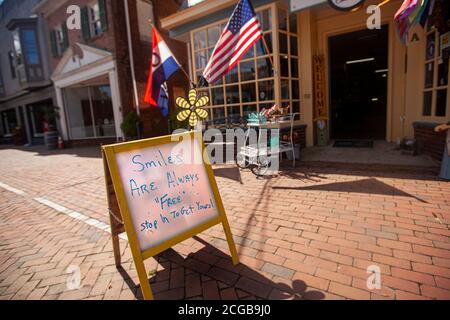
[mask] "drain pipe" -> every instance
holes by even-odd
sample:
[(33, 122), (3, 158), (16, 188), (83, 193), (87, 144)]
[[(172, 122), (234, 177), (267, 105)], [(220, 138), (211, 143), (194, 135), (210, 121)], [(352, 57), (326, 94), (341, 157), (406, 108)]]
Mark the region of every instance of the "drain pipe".
[[(133, 89), (135, 106), (137, 115), (140, 116), (140, 111), (138, 93), (136, 79), (135, 75), (134, 58), (132, 42), (131, 33), (130, 19), (129, 14), (128, 0), (124, 0), (126, 23), (127, 32), (128, 48), (130, 60), (130, 67), (132, 78)], [(139, 140), (141, 137), (141, 131), (140, 124), (139, 122), (135, 125), (137, 125), (137, 130)]]

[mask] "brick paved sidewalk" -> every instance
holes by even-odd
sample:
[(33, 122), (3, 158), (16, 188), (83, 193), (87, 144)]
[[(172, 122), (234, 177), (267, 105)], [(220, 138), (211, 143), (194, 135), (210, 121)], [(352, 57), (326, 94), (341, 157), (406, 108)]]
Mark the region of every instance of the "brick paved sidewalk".
[[(120, 270), (115, 268), (110, 235), (84, 223), (78, 221), (27, 198), (13, 194), (7, 191), (0, 190), (0, 263), (0, 299), (142, 299), (140, 288), (136, 285), (138, 281), (127, 242), (121, 240), (123, 264)], [(192, 270), (198, 266), (195, 260), (170, 250), (157, 258), (158, 262), (152, 259), (145, 262), (156, 299), (247, 299), (255, 297), (249, 293), (213, 279), (207, 275)], [(81, 289), (69, 289), (73, 275), (69, 266), (80, 267)], [(179, 259), (181, 263), (174, 263), (169, 260)], [(166, 254), (171, 259), (165, 258)]]
[[(231, 167), (216, 168), (215, 172), (235, 239), (242, 264), (236, 267), (231, 265), (223, 232), (218, 226), (182, 243), (158, 257), (158, 262), (150, 258), (146, 263), (157, 299), (208, 298), (225, 298), (388, 299), (450, 299), (450, 183), (437, 180), (433, 175), (422, 173), (372, 171), (365, 167), (302, 167), (270, 179), (256, 179), (251, 173)], [(104, 223), (108, 222), (101, 160), (96, 149), (66, 150), (72, 154), (59, 153), (49, 154), (39, 149), (31, 151), (0, 149), (0, 225), (0, 297), (4, 299), (51, 299), (114, 298), (132, 299), (141, 296), (127, 241), (121, 240), (123, 268), (120, 272), (114, 266), (109, 233), (32, 200), (37, 197), (46, 199)], [(68, 265), (80, 265), (83, 288), (79, 290), (67, 290)], [(381, 289), (368, 290), (366, 282), (369, 275), (366, 268), (376, 264), (381, 270)], [(22, 195), (5, 190), (5, 186), (25, 191)]]

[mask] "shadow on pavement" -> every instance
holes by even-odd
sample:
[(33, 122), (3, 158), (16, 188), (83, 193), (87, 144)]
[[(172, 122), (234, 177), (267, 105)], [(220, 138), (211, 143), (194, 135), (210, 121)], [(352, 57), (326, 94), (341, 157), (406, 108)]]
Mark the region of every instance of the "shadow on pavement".
[(287, 172), (305, 172), (309, 174), (315, 174), (320, 175), (333, 174), (353, 176), (366, 176), (385, 178), (411, 179), (418, 180), (438, 180), (438, 176), (439, 168), (429, 168), (413, 166), (386, 165), (378, 164), (343, 163), (333, 162), (333, 159), (329, 159), (330, 162), (300, 162), (300, 163), (295, 170), (287, 170)]
[[(232, 264), (230, 256), (195, 235), (194, 239), (202, 243), (205, 247), (195, 252), (191, 253), (185, 258), (173, 249), (169, 249), (154, 257), (164, 269), (154, 272), (149, 280), (155, 299), (159, 300), (172, 299), (184, 299), (188, 298), (199, 299), (227, 300), (234, 299), (233, 295), (224, 297), (219, 294), (214, 295), (208, 294), (204, 288), (204, 282), (215, 281), (222, 284), (217, 286), (217, 291), (234, 289), (235, 298), (252, 299), (307, 299), (316, 300), (326, 297), (322, 292), (309, 288), (304, 281), (296, 279), (289, 283), (274, 282), (257, 271), (242, 263), (236, 266)], [(142, 295), (138, 284), (134, 283), (126, 271), (121, 266), (118, 270), (137, 299), (142, 299)], [(198, 295), (185, 297), (185, 293), (192, 291), (192, 286), (198, 286)], [(198, 279), (197, 283), (186, 280), (186, 274), (192, 275)], [(240, 290), (240, 298), (235, 290)], [(174, 274), (182, 274), (182, 276), (174, 276)]]
[(239, 168), (236, 166), (229, 166), (225, 167), (221, 167), (213, 168), (214, 173), (216, 177), (221, 177), (229, 179), (235, 181), (240, 182), (238, 183), (243, 184), (242, 179)]
[(399, 196), (410, 197), (424, 203), (428, 203), (426, 201), (420, 198), (396, 188), (378, 180), (374, 178), (365, 179), (354, 181), (338, 182), (325, 184), (321, 184), (309, 186), (294, 187), (286, 186), (275, 186), (271, 187), (274, 189), (307, 190), (322, 191), (345, 192), (372, 194), (386, 195), (393, 196)]
[(19, 150), (19, 151), (35, 153), (39, 156), (72, 155), (79, 157), (92, 158), (101, 158), (101, 149), (100, 145), (95, 146), (66, 148), (63, 149), (49, 150), (43, 145), (26, 147), (22, 147), (11, 145), (1, 145), (0, 150)]

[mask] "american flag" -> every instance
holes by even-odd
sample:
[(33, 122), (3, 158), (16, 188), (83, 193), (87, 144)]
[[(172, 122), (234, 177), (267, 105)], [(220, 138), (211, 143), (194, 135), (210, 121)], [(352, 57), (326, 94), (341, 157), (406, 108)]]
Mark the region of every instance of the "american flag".
[(254, 10), (249, 0), (240, 0), (233, 12), (231, 17), (224, 29), (215, 47), (204, 71), (203, 76), (208, 83), (214, 83), (226, 74), (230, 70), (232, 69), (249, 48), (255, 44), (262, 37), (262, 31)]

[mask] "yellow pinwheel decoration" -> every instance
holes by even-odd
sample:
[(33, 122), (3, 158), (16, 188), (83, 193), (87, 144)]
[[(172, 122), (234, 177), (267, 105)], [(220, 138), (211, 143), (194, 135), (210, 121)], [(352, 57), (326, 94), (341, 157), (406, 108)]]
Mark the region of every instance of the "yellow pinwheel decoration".
[(188, 94), (188, 101), (183, 97), (178, 97), (176, 100), (176, 105), (180, 108), (185, 109), (180, 111), (177, 116), (177, 120), (182, 121), (189, 119), (189, 124), (191, 127), (195, 127), (198, 121), (198, 118), (202, 119), (206, 119), (208, 115), (208, 112), (201, 108), (205, 106), (209, 103), (209, 97), (206, 95), (199, 96), (196, 89), (191, 89)]

